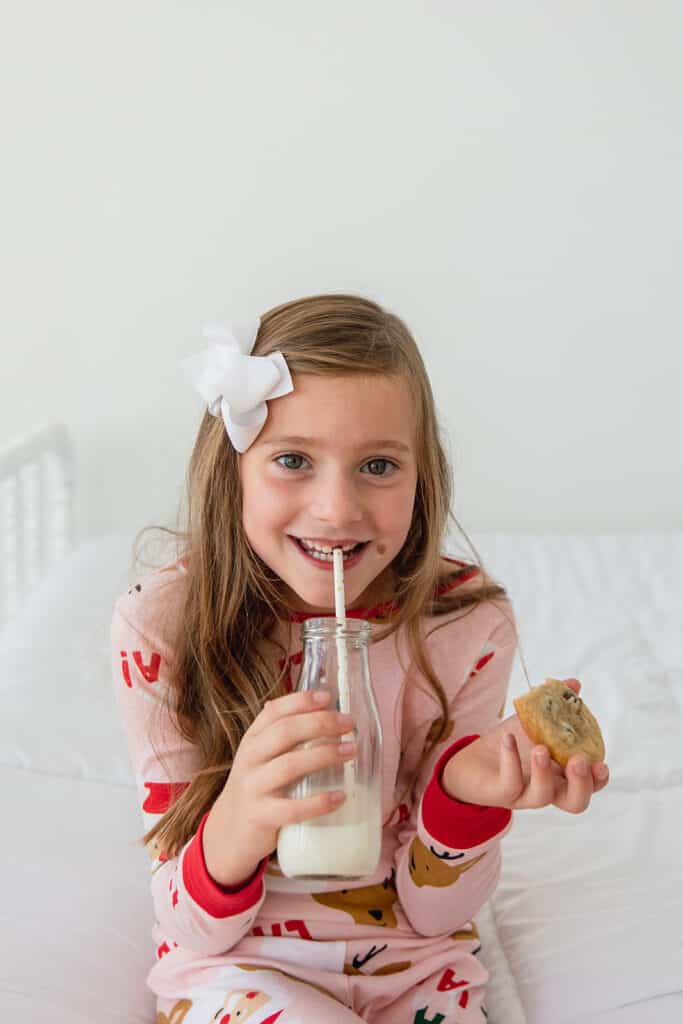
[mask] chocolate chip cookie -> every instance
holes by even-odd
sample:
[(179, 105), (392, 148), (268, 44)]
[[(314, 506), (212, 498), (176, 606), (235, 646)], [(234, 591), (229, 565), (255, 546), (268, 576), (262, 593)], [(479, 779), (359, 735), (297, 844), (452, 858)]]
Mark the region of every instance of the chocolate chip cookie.
[(581, 698), (573, 690), (560, 680), (549, 678), (544, 683), (531, 689), (528, 693), (512, 700), (519, 719), (525, 732), (534, 743), (544, 744), (555, 761), (565, 767), (571, 755), (582, 754), (592, 763), (597, 763), (605, 759), (605, 747), (600, 728), (597, 721)]

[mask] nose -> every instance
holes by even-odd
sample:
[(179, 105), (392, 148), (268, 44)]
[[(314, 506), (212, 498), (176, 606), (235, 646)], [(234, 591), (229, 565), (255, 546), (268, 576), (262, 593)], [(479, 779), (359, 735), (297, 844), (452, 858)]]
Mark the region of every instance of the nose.
[(312, 496), (310, 507), (310, 512), (312, 516), (334, 528), (338, 529), (359, 522), (363, 519), (363, 507), (355, 484), (342, 471), (326, 474), (317, 481), (315, 492)]

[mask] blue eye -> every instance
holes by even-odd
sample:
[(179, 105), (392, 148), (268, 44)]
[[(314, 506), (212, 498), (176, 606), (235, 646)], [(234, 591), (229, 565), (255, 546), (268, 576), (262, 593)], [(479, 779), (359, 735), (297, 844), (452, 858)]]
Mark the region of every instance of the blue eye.
[(390, 475), (390, 473), (385, 472), (383, 468), (389, 467), (392, 471), (397, 468), (395, 464), (386, 459), (374, 459), (364, 465), (368, 467), (375, 467), (369, 469), (369, 475), (384, 476)]
[[(297, 470), (301, 468), (301, 463), (308, 461), (302, 456), (292, 453), (288, 453), (277, 458), (275, 461), (284, 468), (291, 470)], [(293, 459), (295, 464), (291, 464)], [(286, 460), (284, 462), (280, 460)]]

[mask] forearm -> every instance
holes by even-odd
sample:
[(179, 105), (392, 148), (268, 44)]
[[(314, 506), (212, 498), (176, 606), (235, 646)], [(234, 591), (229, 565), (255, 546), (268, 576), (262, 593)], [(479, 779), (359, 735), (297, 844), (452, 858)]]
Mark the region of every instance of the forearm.
[(467, 758), (467, 748), (456, 752), (444, 765), (441, 776), (441, 785), (447, 796), (463, 803), (469, 803), (476, 804), (476, 800), (472, 798), (474, 794), (472, 786), (467, 784), (466, 762)]

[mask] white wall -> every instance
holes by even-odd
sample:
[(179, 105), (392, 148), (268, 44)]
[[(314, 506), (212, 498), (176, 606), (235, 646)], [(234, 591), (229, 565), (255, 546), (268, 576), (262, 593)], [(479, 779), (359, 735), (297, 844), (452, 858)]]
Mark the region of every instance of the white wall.
[(0, 79), (2, 138), (0, 221), (2, 385), (0, 445), (43, 421), (64, 420), (76, 439), (80, 480), (80, 526), (83, 534), (172, 520), (201, 407), (176, 366), (182, 356), (201, 349), (200, 324), (206, 318), (251, 316), (293, 297), (329, 290), (362, 292), (402, 315), (420, 341), (451, 442), (458, 490), (456, 512), (466, 527), (559, 530), (683, 527), (680, 268), (683, 255), (681, 5), (675, 1), (521, 2), (366, 0), (335, 4), (311, 0), (212, 3), (25, 1), (3, 4)]

